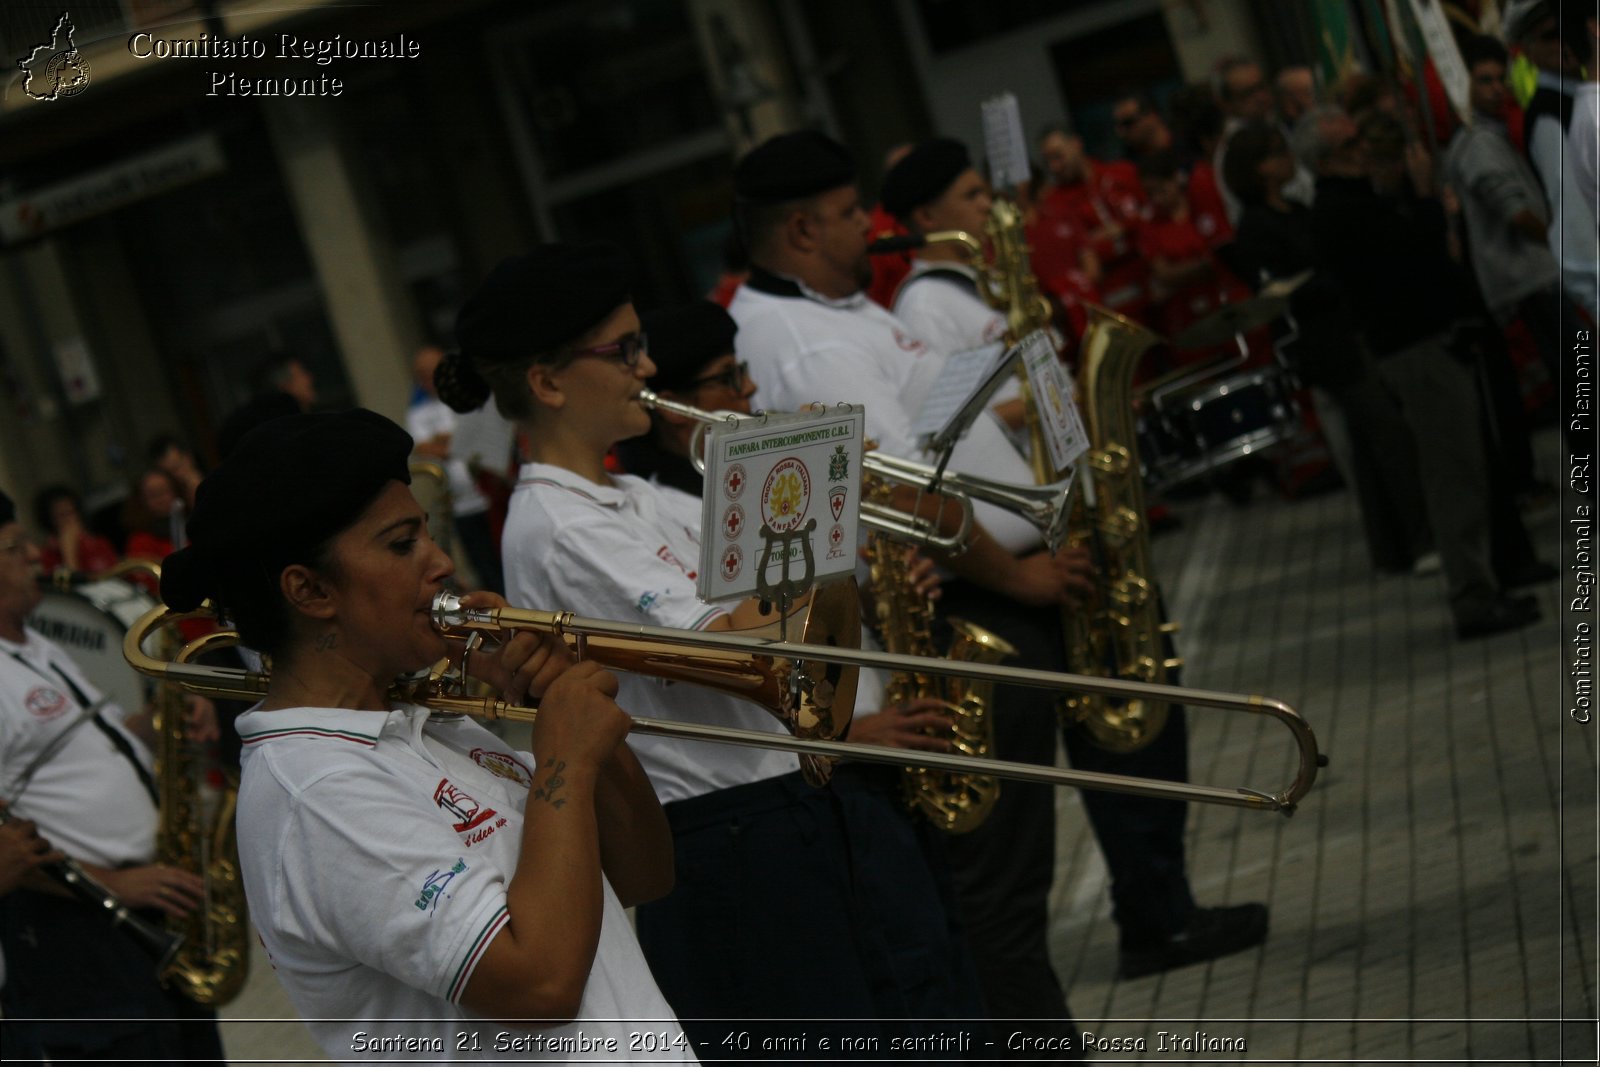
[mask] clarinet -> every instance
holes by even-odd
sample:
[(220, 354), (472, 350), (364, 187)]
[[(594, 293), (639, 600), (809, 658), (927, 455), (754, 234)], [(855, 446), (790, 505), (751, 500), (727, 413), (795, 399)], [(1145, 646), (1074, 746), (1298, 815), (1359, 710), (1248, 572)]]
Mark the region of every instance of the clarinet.
[[(106, 915), (112, 927), (124, 930), (137, 944), (155, 960), (158, 977), (164, 974), (183, 945), (183, 937), (143, 918), (101, 883), (88, 874), (76, 861), (68, 858), (58, 862), (42, 865), (38, 869), (83, 902)], [(15, 819), (8, 808), (0, 808), (0, 823), (8, 823)]]

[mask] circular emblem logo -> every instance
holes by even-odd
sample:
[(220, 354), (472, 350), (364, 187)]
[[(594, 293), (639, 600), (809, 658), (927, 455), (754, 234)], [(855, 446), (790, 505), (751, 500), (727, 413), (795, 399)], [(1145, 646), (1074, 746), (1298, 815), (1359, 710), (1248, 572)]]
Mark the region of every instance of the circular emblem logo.
[(30, 714), (41, 720), (50, 720), (60, 715), (67, 707), (66, 697), (59, 691), (51, 687), (41, 686), (30, 690), (25, 699), (25, 707)]
[(506, 753), (476, 748), (469, 754), (474, 762), (496, 776), (517, 782), (525, 787), (531, 786), (532, 774), (520, 761)]
[(727, 540), (736, 540), (745, 529), (745, 514), (741, 506), (737, 504), (731, 504), (725, 512), (722, 523), (722, 532)]
[(51, 58), (47, 66), (44, 79), (46, 85), (53, 87), (52, 98), (67, 98), (79, 94), (88, 86), (90, 79), (90, 66), (77, 50), (57, 54)]
[(761, 496), (761, 510), (764, 523), (775, 533), (786, 533), (798, 527), (804, 519), (810, 503), (811, 487), (809, 473), (805, 465), (797, 459), (787, 458), (776, 463), (767, 477)]
[(725, 470), (723, 478), (723, 488), (728, 499), (736, 500), (743, 494), (747, 481), (747, 473), (741, 464), (734, 463)]
[(743, 560), (743, 554), (738, 544), (727, 546), (721, 557), (720, 567), (723, 580), (729, 582), (736, 580), (742, 570)]
[(839, 548), (843, 544), (844, 534), (841, 524), (835, 523), (830, 530), (829, 537), (830, 544), (835, 548)]

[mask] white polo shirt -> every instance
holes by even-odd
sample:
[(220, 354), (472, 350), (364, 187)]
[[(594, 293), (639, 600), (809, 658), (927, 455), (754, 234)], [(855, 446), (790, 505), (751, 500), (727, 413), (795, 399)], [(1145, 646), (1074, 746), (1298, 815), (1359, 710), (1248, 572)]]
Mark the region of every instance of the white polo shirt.
[[(12, 811), (37, 823), (41, 834), (70, 857), (94, 865), (112, 868), (150, 863), (155, 856), (158, 811), (132, 764), (100, 729), (82, 717), (73, 686), (92, 704), (103, 697), (61, 648), (31, 628), (25, 628), (23, 644), (0, 639), (0, 796), (12, 801)], [(153, 774), (152, 756), (140, 740), (120, 726), (125, 712), (114, 704), (103, 707), (99, 717), (122, 735), (145, 770)], [(18, 783), (45, 750), (54, 750), (37, 767), (18, 794)]]
[[(456, 1059), (499, 1058), (584, 1059), (559, 1043), (610, 1036), (619, 1042), (606, 1059), (695, 1059), (649, 970), (623, 908), (604, 878), (601, 935), (576, 1022), (534, 1033), (471, 1016), (458, 1002), (485, 948), (508, 921), (505, 889), (521, 858), (522, 822), (534, 761), (467, 718), (430, 718), (426, 709), (406, 706), (385, 712), (306, 708), (245, 712), (235, 724), (244, 742), (238, 820), (242, 873), (253, 920), (280, 980), (319, 1044), (334, 1058), (368, 1060), (385, 1051), (407, 1058), (430, 1047)], [(644, 1028), (669, 1034), (667, 1051), (630, 1048), (629, 1035)], [(374, 1043), (398, 1037), (428, 1042), (411, 1049)]]
[(793, 411), (810, 402), (864, 404), (867, 433), (886, 454), (910, 458), (919, 454), (911, 420), (942, 364), (928, 344), (863, 293), (836, 301), (802, 288), (794, 297), (763, 292), (748, 282), (739, 289), (728, 309), (738, 325), (734, 346), (739, 359), (748, 361), (765, 406), (772, 411)]
[[(877, 440), (883, 453), (907, 458), (923, 456), (911, 427), (928, 387), (943, 369), (947, 353), (926, 340), (911, 326), (860, 294), (847, 300), (828, 300), (801, 288), (799, 296), (783, 296), (761, 291), (742, 285), (729, 310), (740, 326), (735, 338), (737, 354), (751, 363), (751, 375), (774, 410), (792, 410), (809, 401), (864, 403), (867, 435)], [(1031, 486), (1032, 475), (996, 419), (987, 414), (976, 420), (952, 457), (949, 469)], [(1025, 520), (981, 502), (974, 511), (978, 522), (1013, 554), (1040, 546), (1040, 534)], [(960, 346), (964, 349), (983, 343), (981, 336)], [(942, 283), (940, 288), (960, 296), (953, 284)], [(937, 284), (932, 278), (916, 288)]]
[[(701, 500), (630, 475), (613, 475), (615, 486), (599, 486), (563, 468), (537, 463), (524, 465), (511, 499), (502, 544), (508, 599), (517, 606), (568, 611), (593, 617), (699, 631), (728, 612), (699, 600), (695, 592), (700, 553)], [(628, 739), (663, 803), (797, 771), (797, 757), (784, 752), (635, 735)], [(632, 715), (775, 733), (785, 732), (781, 723), (757, 704), (705, 688), (620, 671), (619, 705)]]

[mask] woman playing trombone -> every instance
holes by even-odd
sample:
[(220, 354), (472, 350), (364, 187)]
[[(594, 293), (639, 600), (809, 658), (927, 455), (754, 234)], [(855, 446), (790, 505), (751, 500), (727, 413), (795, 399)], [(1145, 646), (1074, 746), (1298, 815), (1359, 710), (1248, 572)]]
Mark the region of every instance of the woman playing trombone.
[[(943, 903), (939, 876), (929, 867), (906, 816), (870, 790), (809, 787), (788, 753), (639, 738), (631, 741), (665, 805), (677, 848), (677, 887), (668, 898), (638, 910), (639, 937), (664, 992), (696, 1038), (694, 1018), (927, 1019), (971, 1017), (980, 1011), (965, 951)], [(520, 423), (531, 455), (513, 495), (503, 544), (509, 596), (517, 604), (579, 606), (589, 614), (685, 629), (722, 630), (769, 622), (753, 599), (725, 609), (698, 600), (695, 581), (700, 553), (700, 502), (684, 493), (606, 470), (608, 449), (651, 428), (638, 394), (655, 370), (630, 295), (625, 261), (614, 247), (550, 245), (501, 263), (464, 307), (457, 325), (462, 350), (439, 370), (440, 396), (458, 410), (471, 410), (493, 396), (501, 414)], [(621, 703), (641, 715), (775, 733), (782, 727), (758, 706), (711, 691), (631, 676), (622, 679)], [(901, 1026), (863, 1022), (857, 1032), (902, 1033)], [(727, 1029), (711, 1027), (703, 1036), (714, 1041)]]
[[(508, 642), (481, 672), (510, 700), (543, 697), (530, 752), (517, 752), (470, 720), (429, 718), (427, 710), (390, 699), (391, 682), (438, 660), (445, 650), (428, 613), (453, 566), (428, 535), (425, 515), (407, 488), (411, 437), (380, 415), (354, 412), (283, 417), (257, 428), (200, 487), (188, 547), (166, 559), (162, 596), (173, 609), (191, 610), (207, 598), (237, 625), (243, 642), (269, 655), (273, 668), (266, 698), (236, 723), (245, 744), (237, 835), (251, 917), (291, 999), (329, 1055), (425, 1051), (471, 1059), (508, 1050), (560, 1056), (578, 1036), (617, 1038), (612, 1056), (695, 1059), (648, 971), (622, 909), (664, 894), (671, 885), (671, 841), (658, 802), (623, 739), (630, 721), (614, 702), (616, 680), (592, 664), (571, 665), (559, 644), (527, 635)], [(628, 1047), (625, 1019), (657, 1020), (664, 1039), (647, 1051)], [(522, 1020), (519, 1031), (483, 1019)]]

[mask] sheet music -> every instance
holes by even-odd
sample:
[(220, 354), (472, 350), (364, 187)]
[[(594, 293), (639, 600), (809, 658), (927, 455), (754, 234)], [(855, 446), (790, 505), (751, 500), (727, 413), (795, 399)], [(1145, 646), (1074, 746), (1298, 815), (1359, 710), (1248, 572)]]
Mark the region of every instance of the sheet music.
[(1020, 107), (1015, 94), (1008, 92), (983, 102), (982, 110), (985, 150), (990, 169), (993, 187), (998, 191), (1010, 190), (1028, 181), (1030, 176), (1028, 145), (1022, 126)]
[(1008, 354), (1002, 342), (995, 343), (958, 352), (949, 357), (941, 373), (931, 387), (913, 421), (912, 430), (919, 439), (957, 439), (969, 420), (959, 418), (967, 407), (975, 402), (974, 414), (982, 409), (982, 404), (1004, 382), (1003, 374), (1016, 356), (1015, 349)]
[(1023, 361), (1034, 396), (1034, 407), (1039, 416), (1054, 473), (1068, 469), (1089, 447), (1088, 435), (1076, 403), (1074, 386), (1048, 337), (1041, 331), (1036, 331), (1021, 342)]

